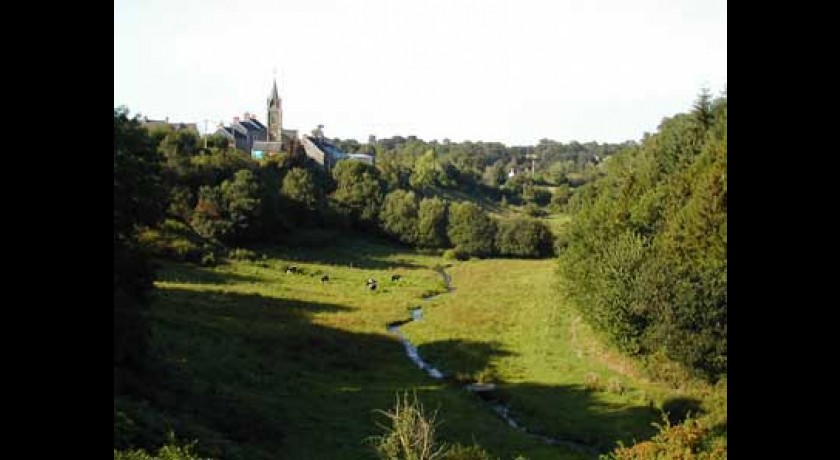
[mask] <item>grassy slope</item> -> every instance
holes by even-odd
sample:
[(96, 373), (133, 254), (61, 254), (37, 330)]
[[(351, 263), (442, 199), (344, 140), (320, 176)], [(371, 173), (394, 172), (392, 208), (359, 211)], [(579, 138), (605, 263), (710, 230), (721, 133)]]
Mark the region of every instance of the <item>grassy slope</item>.
[[(581, 440), (606, 449), (616, 441), (651, 436), (650, 422), (658, 419), (648, 404), (660, 404), (671, 395), (667, 390), (633, 377), (632, 366), (604, 351), (566, 305), (552, 300), (554, 261), (494, 260), (463, 262), (449, 268), (456, 291), (427, 302), (419, 300), (423, 294), (441, 290), (440, 278), (431, 268), (442, 260), (355, 238), (318, 250), (274, 250), (266, 263), (236, 263), (208, 269), (173, 263), (162, 268), (152, 308), (155, 350), (166, 358), (170, 373), (167, 386), (152, 390), (153, 404), (145, 408), (115, 400), (115, 405), (145, 430), (171, 425), (182, 437), (197, 438), (208, 453), (227, 458), (374, 458), (364, 439), (381, 432), (376, 423), (384, 420), (374, 410), (392, 407), (395, 393), (415, 387), (428, 409), (440, 407), (441, 435), (447, 441), (471, 444), (473, 440), (505, 460), (521, 453), (531, 459), (584, 457), (564, 447), (551, 447), (509, 427), (472, 395), (455, 386), (430, 379), (405, 357), (401, 345), (383, 329), (387, 322), (408, 317), (407, 307), (424, 304), (425, 320), (402, 328), (428, 361), (448, 374), (479, 375), (502, 381), (513, 411), (531, 427), (552, 435)], [(582, 384), (594, 374), (601, 384), (620, 380), (625, 392), (586, 391)], [(305, 268), (305, 275), (286, 275), (282, 269), (291, 262)], [(377, 293), (366, 290), (365, 281), (372, 276), (381, 282)], [(322, 285), (318, 272), (330, 274), (330, 282)], [(391, 273), (404, 275), (403, 281), (389, 282)]]

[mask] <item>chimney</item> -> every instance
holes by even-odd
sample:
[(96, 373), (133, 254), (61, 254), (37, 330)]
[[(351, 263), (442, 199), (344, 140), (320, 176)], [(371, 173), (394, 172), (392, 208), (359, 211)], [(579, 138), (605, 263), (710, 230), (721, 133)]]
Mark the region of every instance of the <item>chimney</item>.
[(249, 120), (250, 118), (250, 113), (248, 112), (244, 112), (243, 115), (243, 120)]
[(169, 123), (169, 117), (167, 117), (169, 116), (165, 117), (165, 122), (168, 123)]
[(240, 122), (240, 118), (238, 117), (234, 117), (233, 119), (233, 123), (235, 124)]

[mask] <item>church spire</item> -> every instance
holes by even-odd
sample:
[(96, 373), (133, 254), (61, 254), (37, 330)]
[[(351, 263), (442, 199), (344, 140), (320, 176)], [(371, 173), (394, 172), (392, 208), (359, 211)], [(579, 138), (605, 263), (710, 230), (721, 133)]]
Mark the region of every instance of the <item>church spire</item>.
[(276, 70), (275, 72), (272, 90), (267, 101), (268, 141), (281, 141), (282, 137), (282, 114), (281, 101), (277, 87), (276, 78)]
[(275, 103), (279, 102), (280, 99), (277, 87), (276, 78), (277, 77), (275, 77), (272, 90), (269, 96), (269, 104)]

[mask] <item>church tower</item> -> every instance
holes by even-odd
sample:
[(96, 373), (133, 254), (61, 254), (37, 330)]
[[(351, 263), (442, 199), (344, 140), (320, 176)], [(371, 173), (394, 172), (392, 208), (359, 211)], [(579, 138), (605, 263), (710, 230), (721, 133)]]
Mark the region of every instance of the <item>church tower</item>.
[(277, 86), (275, 77), (272, 91), (267, 101), (267, 106), (268, 114), (267, 118), (268, 126), (268, 141), (282, 141), (282, 115), (281, 100), (278, 93)]

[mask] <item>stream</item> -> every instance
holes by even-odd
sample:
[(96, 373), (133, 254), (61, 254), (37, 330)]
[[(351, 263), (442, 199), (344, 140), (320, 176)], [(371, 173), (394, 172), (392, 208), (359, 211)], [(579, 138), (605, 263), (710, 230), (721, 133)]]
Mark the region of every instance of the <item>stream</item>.
[[(496, 414), (501, 418), (511, 427), (519, 430), (541, 440), (547, 444), (563, 446), (597, 456), (598, 451), (591, 446), (571, 440), (552, 437), (531, 431), (511, 415), (509, 406), (483, 396), (496, 389), (496, 384), (490, 384), (471, 384), (462, 386), (467, 391), (479, 395), (481, 400)], [(439, 370), (428, 363), (420, 356), (418, 348), (402, 333), (399, 327), (413, 321), (417, 316), (413, 315), (409, 318), (404, 320), (396, 321), (387, 324), (387, 330), (396, 336), (403, 345), (407, 356), (417, 367), (424, 371), (432, 378), (439, 380), (444, 379), (444, 374)], [(448, 294), (454, 290), (451, 285), (451, 276), (442, 268), (435, 269), (442, 277)], [(443, 294), (437, 294), (425, 297), (422, 300), (429, 301)]]

